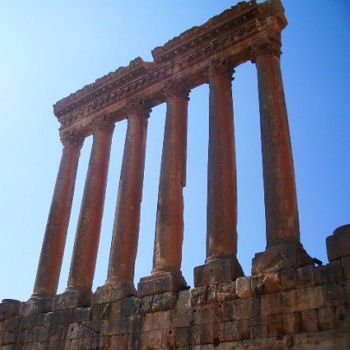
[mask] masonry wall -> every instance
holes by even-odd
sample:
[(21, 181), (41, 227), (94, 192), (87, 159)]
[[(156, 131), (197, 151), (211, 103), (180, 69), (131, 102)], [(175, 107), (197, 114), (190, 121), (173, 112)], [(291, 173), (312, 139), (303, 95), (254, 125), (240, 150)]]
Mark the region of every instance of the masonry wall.
[(141, 298), (127, 297), (114, 302), (97, 303), (93, 300), (91, 306), (76, 308), (62, 308), (58, 296), (51, 300), (36, 302), (32, 301), (21, 303), (16, 301), (6, 300), (0, 305), (0, 342), (2, 350), (23, 349), (127, 349), (133, 350), (168, 349), (297, 349), (350, 349), (350, 255), (336, 260), (324, 266), (318, 267), (309, 266), (301, 268), (267, 273), (256, 276), (238, 278), (235, 282), (224, 283), (186, 290), (176, 293), (165, 293)]

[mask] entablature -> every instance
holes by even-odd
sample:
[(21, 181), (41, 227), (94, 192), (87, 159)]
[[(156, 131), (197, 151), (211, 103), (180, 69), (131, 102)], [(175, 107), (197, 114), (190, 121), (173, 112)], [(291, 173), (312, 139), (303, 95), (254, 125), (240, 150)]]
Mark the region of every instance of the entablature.
[(82, 132), (87, 135), (91, 133), (91, 125), (95, 119), (108, 118), (115, 122), (128, 117), (126, 106), (131, 98), (142, 98), (150, 108), (166, 101), (164, 89), (172, 80), (183, 80), (190, 89), (208, 82), (208, 69), (213, 60), (221, 60), (235, 67), (242, 63), (253, 59), (252, 54), (258, 42), (270, 43), (281, 48), (280, 33), (287, 23), (282, 5), (280, 0), (270, 0), (258, 5), (255, 0), (247, 2), (241, 2), (209, 20), (201, 26), (194, 27), (169, 41), (161, 47), (157, 47), (151, 51), (155, 62), (145, 62), (142, 58), (138, 57), (131, 61), (127, 67), (121, 67), (97, 80), (58, 102), (54, 106), (54, 112), (61, 125), (61, 131), (72, 130)]

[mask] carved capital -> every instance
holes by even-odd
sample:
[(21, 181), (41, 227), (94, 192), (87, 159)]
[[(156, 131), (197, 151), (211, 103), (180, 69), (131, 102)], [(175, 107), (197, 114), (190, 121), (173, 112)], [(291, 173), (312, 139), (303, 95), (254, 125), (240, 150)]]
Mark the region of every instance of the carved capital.
[(186, 99), (189, 99), (189, 94), (190, 90), (189, 88), (184, 81), (172, 79), (166, 83), (163, 89), (163, 92), (167, 99), (168, 97), (175, 96), (182, 97)]
[(129, 99), (126, 105), (125, 110), (128, 115), (128, 117), (137, 116), (141, 116), (147, 118), (148, 118), (151, 111), (149, 104), (146, 100), (141, 97), (136, 97)]
[(60, 139), (64, 147), (74, 147), (81, 148), (83, 144), (85, 138), (83, 134), (79, 132), (71, 130), (67, 130), (69, 131), (60, 131)]
[(222, 58), (216, 58), (211, 61), (208, 71), (209, 77), (209, 81), (213, 76), (217, 76), (217, 75), (221, 76), (230, 80), (233, 80), (233, 77), (234, 69), (231, 63), (226, 60)]
[(257, 57), (264, 55), (271, 55), (275, 56), (279, 58), (281, 54), (281, 46), (279, 42), (274, 41), (270, 41), (267, 39), (262, 39), (258, 41), (253, 45), (252, 46), (250, 52), (251, 57), (251, 61), (255, 64)]
[(114, 131), (115, 125), (114, 121), (113, 121), (106, 115), (102, 115), (101, 117), (93, 121), (93, 122), (90, 127), (93, 133), (97, 131), (100, 131), (106, 133), (111, 133)]

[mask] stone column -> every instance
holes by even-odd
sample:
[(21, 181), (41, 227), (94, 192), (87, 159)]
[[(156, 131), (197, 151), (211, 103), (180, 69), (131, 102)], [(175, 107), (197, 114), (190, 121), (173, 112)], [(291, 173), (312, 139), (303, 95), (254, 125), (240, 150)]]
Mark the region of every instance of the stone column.
[(94, 126), (93, 139), (93, 143), (81, 207), (73, 253), (68, 283), (67, 293), (75, 294), (77, 297), (77, 304), (88, 304), (90, 300), (98, 248), (103, 211), (109, 163), (110, 151), (114, 127), (112, 123), (103, 120), (97, 121)]
[(232, 78), (233, 68), (224, 62), (213, 62), (209, 70), (209, 86), (210, 90), (209, 103), (209, 141), (208, 156), (207, 223), (207, 245), (205, 265), (196, 267), (194, 272), (195, 286), (199, 286), (231, 280), (243, 275), (242, 269), (236, 257), (237, 249), (237, 194), (235, 149), (232, 92)]
[(259, 101), (261, 129), (264, 187), (267, 247), (265, 253), (257, 253), (253, 261), (253, 273), (257, 273), (307, 265), (313, 262), (304, 250), (300, 242), (299, 224), (297, 200), (292, 150), (289, 131), (287, 111), (280, 65), (280, 49), (278, 45), (263, 41), (255, 46), (253, 52), (253, 60), (256, 64), (258, 79)]
[(64, 133), (61, 138), (63, 145), (62, 157), (58, 173), (44, 238), (38, 269), (32, 298), (40, 298), (51, 297), (56, 294), (60, 275), (66, 239), (72, 204), (79, 158), (81, 148), (84, 138), (80, 135), (72, 133)]
[(128, 124), (124, 150), (123, 163), (120, 178), (113, 233), (109, 262), (108, 275), (106, 284), (97, 290), (94, 297), (101, 301), (110, 301), (120, 299), (128, 295), (136, 295), (136, 292), (133, 281), (139, 234), (140, 212), (142, 196), (147, 129), (148, 119), (150, 110), (144, 106), (143, 101), (136, 101), (128, 105)]
[(188, 96), (189, 91), (180, 81), (174, 81), (168, 85), (166, 89), (167, 101), (167, 107), (160, 176), (154, 249), (153, 266), (152, 275), (141, 279), (138, 288), (138, 294), (142, 296), (144, 295), (153, 294), (170, 291), (176, 291), (186, 288), (187, 284), (182, 275), (181, 270), (183, 231), (184, 227), (183, 216), (184, 203), (183, 202), (183, 190), (186, 180), (186, 159), (187, 137), (187, 118)]

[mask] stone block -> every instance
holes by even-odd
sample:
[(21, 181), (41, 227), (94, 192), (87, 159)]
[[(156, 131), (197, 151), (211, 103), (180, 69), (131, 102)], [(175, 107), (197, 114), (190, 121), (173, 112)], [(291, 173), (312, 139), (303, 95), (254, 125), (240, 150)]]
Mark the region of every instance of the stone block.
[(335, 260), (326, 265), (316, 268), (314, 272), (315, 274), (315, 278), (316, 284), (320, 284), (321, 285), (327, 283), (338, 283), (344, 281), (344, 274), (343, 267), (341, 261), (342, 260)]
[(16, 334), (14, 333), (10, 333), (6, 332), (2, 334), (1, 340), (1, 344), (2, 346), (5, 345), (15, 344), (16, 342)]
[(283, 293), (274, 293), (263, 295), (261, 298), (261, 312), (265, 314), (266, 316), (269, 315), (276, 314), (280, 313), (283, 307), (283, 303), (286, 301), (290, 301), (286, 298), (289, 298), (289, 292), (285, 292)]
[(267, 272), (279, 271), (292, 268), (296, 268), (309, 265), (314, 265), (312, 258), (307, 254), (303, 247), (300, 243), (294, 242), (296, 243), (288, 243), (278, 244), (268, 247), (266, 251), (259, 253), (255, 254), (253, 261), (252, 268), (252, 275), (255, 275)]
[(344, 225), (336, 229), (331, 236), (327, 237), (326, 241), (327, 249), (327, 254), (329, 261), (332, 261), (340, 259), (343, 257), (350, 256), (350, 224)]
[(318, 321), (320, 329), (321, 330), (327, 330), (334, 329), (336, 325), (335, 314), (335, 307), (327, 307), (319, 309), (318, 310)]
[(95, 304), (105, 303), (109, 303), (117, 301), (126, 297), (134, 296), (138, 295), (134, 286), (131, 282), (121, 282), (114, 284), (106, 284), (98, 288), (92, 297), (92, 303)]
[(346, 257), (345, 257), (341, 259), (342, 267), (343, 265), (344, 276), (346, 280), (350, 280), (350, 256)]
[(74, 320), (77, 322), (81, 322), (88, 321), (92, 319), (91, 308), (78, 308), (74, 309)]
[(316, 309), (311, 309), (313, 310), (305, 310), (301, 312), (301, 330), (305, 332), (313, 333), (318, 331), (319, 330), (318, 319), (318, 313)]
[(87, 307), (91, 305), (92, 291), (87, 291), (76, 289), (68, 289), (63, 293), (54, 297), (52, 305), (53, 311), (58, 310), (70, 309), (74, 309), (78, 307)]
[(274, 293), (280, 291), (281, 291), (282, 287), (281, 279), (280, 277), (280, 273), (276, 272), (269, 272), (265, 274), (264, 275), (263, 279), (264, 287), (264, 292), (267, 293)]
[(158, 312), (145, 315), (143, 323), (143, 329), (144, 331), (148, 331), (166, 329), (171, 328), (169, 327), (173, 325), (173, 316), (171, 312), (169, 311), (160, 311), (162, 312)]
[(161, 311), (170, 310), (174, 308), (176, 304), (177, 300), (177, 294), (173, 292), (168, 292), (166, 293), (159, 294), (153, 296), (152, 305), (152, 312), (156, 312)]
[(217, 285), (209, 285), (207, 291), (207, 302), (210, 303), (215, 303), (216, 301), (217, 289)]
[(251, 291), (252, 295), (261, 295), (265, 292), (265, 288), (264, 277), (263, 275), (253, 275), (255, 276), (251, 276)]
[(267, 331), (267, 336), (270, 337), (280, 337), (286, 333), (284, 333), (283, 320), (283, 316), (280, 314), (276, 314), (274, 315), (270, 315), (266, 317)]
[(296, 334), (300, 332), (301, 326), (301, 316), (299, 312), (290, 312), (292, 313), (283, 314), (282, 317), (283, 328), (285, 333), (288, 334)]
[(346, 291), (344, 287), (344, 285), (327, 283), (323, 287), (323, 294), (326, 306), (335, 306), (343, 304), (346, 302)]
[(208, 286), (212, 284), (216, 284), (235, 280), (236, 278), (244, 275), (243, 271), (238, 261), (235, 257), (224, 259), (220, 259), (209, 261), (203, 265), (195, 267), (194, 272), (194, 283), (195, 287)]
[(152, 311), (153, 300), (153, 296), (146, 296), (141, 299), (140, 310), (141, 313), (151, 313)]
[(350, 329), (350, 305), (348, 304), (344, 305), (340, 305), (336, 307), (335, 312), (335, 317), (337, 329), (338, 328), (346, 330)]
[(249, 325), (250, 337), (251, 339), (255, 339), (258, 338), (258, 339), (262, 338), (266, 338), (268, 333), (268, 329), (267, 324), (265, 319), (263, 319), (259, 316), (257, 317), (251, 318), (249, 321)]
[(4, 322), (4, 327), (5, 331), (12, 332), (16, 332), (20, 326), (22, 320), (20, 317), (16, 317), (14, 318), (6, 319)]
[(231, 281), (233, 282), (230, 282), (218, 284), (216, 294), (217, 302), (221, 302), (231, 300), (237, 299), (238, 297), (236, 293), (236, 281)]
[[(189, 327), (176, 327), (175, 330), (175, 349), (184, 348), (188, 348), (188, 345), (191, 344), (192, 339), (192, 335), (191, 328)], [(170, 350), (172, 348), (168, 349)]]
[(191, 306), (195, 306), (204, 305), (207, 303), (207, 287), (198, 287), (193, 289), (192, 288), (190, 296)]
[(140, 338), (141, 349), (161, 349), (162, 341), (162, 330), (153, 330), (155, 331), (143, 332), (140, 335), (141, 340)]
[(295, 296), (294, 305), (291, 305), (289, 310), (292, 312), (308, 310), (309, 309), (315, 309), (324, 307), (325, 303), (324, 298), (323, 291), (321, 286), (314, 287), (307, 288), (295, 290)]
[(232, 306), (232, 319), (240, 320), (243, 319), (248, 319), (253, 317), (260, 312), (260, 309), (256, 308), (256, 306), (254, 303), (254, 298), (248, 298), (244, 299), (238, 299), (231, 302), (230, 303)]
[(315, 270), (314, 266), (309, 265), (307, 266), (301, 267), (296, 270), (296, 287), (298, 288), (309, 287), (315, 285), (315, 281), (314, 270)]
[(252, 296), (251, 283), (251, 277), (240, 277), (236, 279), (236, 293), (238, 297), (242, 299), (244, 298), (248, 298)]
[(128, 334), (124, 334), (120, 335), (116, 335), (111, 337), (109, 343), (109, 348), (112, 349), (124, 350), (128, 350), (129, 336)]
[(194, 324), (202, 324), (211, 323), (215, 321), (216, 317), (215, 318), (216, 310), (215, 305), (211, 304), (209, 304), (196, 308), (194, 313), (193, 311), (193, 320)]
[(287, 269), (279, 272), (280, 277), (281, 281), (282, 290), (291, 290), (295, 288), (296, 286), (296, 269), (292, 268), (294, 269)]
[(215, 305), (215, 314), (217, 318), (221, 321), (229, 321), (234, 319), (234, 308), (236, 308), (236, 307), (233, 302), (229, 301), (225, 302), (223, 302)]
[(20, 314), (25, 317), (34, 314), (42, 313), (46, 313), (52, 311), (52, 307), (53, 299), (49, 298), (50, 299), (44, 298), (39, 298), (35, 297), (30, 299), (26, 302), (22, 303)]
[(179, 293), (179, 295), (174, 313), (173, 314), (173, 320), (172, 325), (175, 327), (189, 327), (191, 324), (193, 319), (192, 314), (192, 310), (190, 300), (190, 291), (183, 291)]
[(159, 294), (169, 292), (177, 292), (183, 290), (189, 289), (189, 288), (181, 272), (159, 272), (147, 277), (143, 277), (138, 284), (137, 294), (139, 298), (146, 296)]
[(21, 302), (17, 300), (13, 299), (3, 299), (1, 303), (0, 304), (0, 320), (2, 320), (18, 316), (20, 312), (21, 306)]

